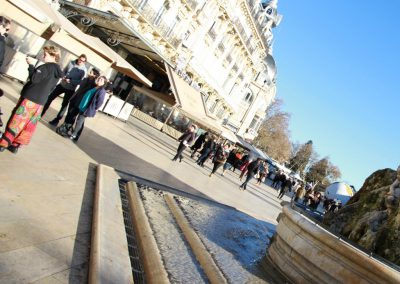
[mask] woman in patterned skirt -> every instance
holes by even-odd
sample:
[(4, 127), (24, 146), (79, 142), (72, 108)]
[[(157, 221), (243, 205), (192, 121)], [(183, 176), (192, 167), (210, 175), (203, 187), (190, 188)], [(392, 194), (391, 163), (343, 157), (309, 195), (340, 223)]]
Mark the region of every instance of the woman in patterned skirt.
[(28, 69), (29, 73), (28, 81), (24, 86), (21, 92), (21, 96), (12, 112), (7, 124), (5, 131), (0, 142), (0, 153), (6, 149), (13, 153), (17, 153), (18, 149), (21, 145), (28, 145), (39, 121), (41, 117), (40, 115), (50, 93), (54, 88), (63, 74), (58, 64), (56, 63), (59, 59), (59, 49), (53, 46), (44, 46), (43, 62), (45, 63), (35, 68), (33, 64), (35, 59), (27, 56), (26, 60), (29, 65)]

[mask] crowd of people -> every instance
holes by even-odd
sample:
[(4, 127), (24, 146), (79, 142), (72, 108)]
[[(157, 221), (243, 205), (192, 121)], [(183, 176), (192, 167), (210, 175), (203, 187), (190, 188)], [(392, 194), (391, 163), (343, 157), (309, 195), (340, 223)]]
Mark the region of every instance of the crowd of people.
[[(299, 202), (313, 210), (317, 210), (318, 206), (323, 202), (324, 213), (330, 211), (335, 212), (343, 206), (340, 201), (327, 198), (320, 191), (314, 190), (315, 185), (309, 182), (304, 182), (288, 174), (282, 170), (271, 171), (267, 161), (260, 158), (255, 158), (245, 150), (240, 150), (237, 146), (229, 144), (225, 138), (218, 138), (213, 134), (206, 132), (202, 133), (196, 138), (197, 125), (192, 124), (179, 139), (179, 144), (176, 155), (171, 159), (174, 161), (179, 160), (181, 162), (183, 158), (183, 153), (186, 148), (191, 149), (190, 157), (194, 159), (199, 166), (204, 167), (205, 162), (209, 160), (212, 164), (209, 177), (212, 177), (221, 168), (221, 176), (225, 176), (224, 175), (228, 169), (235, 173), (236, 168), (240, 170), (239, 179), (242, 183), (240, 184), (239, 189), (245, 191), (249, 182), (254, 178), (256, 179), (255, 186), (260, 185), (265, 182), (266, 178), (271, 178), (271, 187), (277, 191), (277, 198), (281, 199), (286, 195), (291, 195), (292, 201)], [(198, 157), (195, 156), (198, 151)]]
[[(0, 133), (0, 153), (6, 149), (15, 154), (22, 145), (28, 145), (36, 129), (37, 124), (46, 113), (52, 102), (60, 95), (64, 93), (62, 104), (55, 118), (50, 121), (50, 125), (57, 126), (66, 112), (66, 117), (62, 125), (56, 128), (57, 133), (74, 141), (78, 140), (84, 127), (84, 122), (86, 118), (95, 116), (97, 111), (104, 102), (106, 92), (107, 78), (101, 75), (99, 71), (95, 69), (88, 71), (86, 66), (87, 58), (85, 54), (80, 55), (77, 59), (72, 61), (62, 70), (58, 63), (60, 58), (60, 50), (54, 46), (48, 45), (43, 47), (43, 55), (40, 61), (27, 55), (26, 60), (29, 75), (26, 83), (21, 90), (20, 97), (9, 117), (4, 133)], [(10, 20), (0, 15), (0, 67), (3, 62), (5, 50), (5, 39), (10, 28), (11, 24)], [(0, 128), (3, 123), (0, 119)], [(0, 90), (0, 96), (4, 92)]]
[[(247, 189), (247, 185), (253, 178), (257, 178), (256, 185), (261, 185), (265, 180), (269, 172), (268, 163), (260, 158), (254, 158), (246, 151), (230, 144), (226, 139), (217, 137), (213, 134), (205, 131), (196, 138), (195, 132), (199, 129), (195, 124), (191, 124), (178, 140), (179, 144), (175, 155), (171, 160), (182, 162), (183, 158), (183, 153), (186, 148), (189, 148), (191, 152), (190, 156), (199, 166), (204, 167), (205, 161), (210, 161), (212, 165), (209, 177), (213, 176), (220, 170), (221, 177), (229, 170), (233, 172), (238, 169), (240, 170), (239, 180), (241, 181), (244, 177), (244, 181), (239, 188), (243, 191)], [(198, 151), (197, 157), (195, 156)]]

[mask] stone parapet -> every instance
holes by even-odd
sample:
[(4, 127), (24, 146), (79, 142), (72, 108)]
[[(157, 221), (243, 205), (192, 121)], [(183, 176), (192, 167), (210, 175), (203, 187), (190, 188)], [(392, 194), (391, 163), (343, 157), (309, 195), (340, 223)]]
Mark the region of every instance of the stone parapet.
[(296, 283), (400, 283), (400, 273), (370, 257), (369, 255), (350, 245), (316, 224), (316, 223), (297, 212), (286, 205), (278, 218), (279, 222), (276, 233), (270, 247), (266, 258), (270, 260), (289, 280)]

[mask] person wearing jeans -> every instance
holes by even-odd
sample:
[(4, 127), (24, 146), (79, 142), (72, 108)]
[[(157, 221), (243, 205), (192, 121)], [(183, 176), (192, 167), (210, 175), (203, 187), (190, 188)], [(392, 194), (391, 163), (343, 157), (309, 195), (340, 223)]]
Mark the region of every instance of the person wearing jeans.
[(85, 54), (81, 54), (78, 59), (71, 61), (68, 65), (63, 71), (65, 75), (62, 80), (55, 88), (48, 97), (47, 101), (43, 108), (41, 116), (43, 117), (47, 111), (53, 101), (60, 95), (64, 93), (64, 95), (61, 107), (56, 117), (48, 123), (56, 127), (64, 115), (67, 109), (69, 102), (75, 91), (79, 83), (86, 77), (87, 71), (85, 64), (87, 58)]

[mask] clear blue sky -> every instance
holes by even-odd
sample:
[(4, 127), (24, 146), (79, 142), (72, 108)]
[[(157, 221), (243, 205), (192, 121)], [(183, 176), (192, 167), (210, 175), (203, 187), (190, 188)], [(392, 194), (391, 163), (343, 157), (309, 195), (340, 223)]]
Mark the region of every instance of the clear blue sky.
[(290, 1), (279, 0), (278, 11), (284, 17), (280, 25), (274, 29), (274, 48), (273, 53), (278, 67), (277, 88), (277, 96), (285, 101), (284, 110), (292, 114), (290, 128), (293, 140), (303, 143), (311, 139), (320, 157), (329, 156), (332, 162), (340, 168), (343, 180), (353, 184), (358, 190), (369, 175), (376, 170), (388, 167), (394, 169), (400, 164), (400, 19), (400, 0), (380, 1), (324, 1), (318, 0)]

